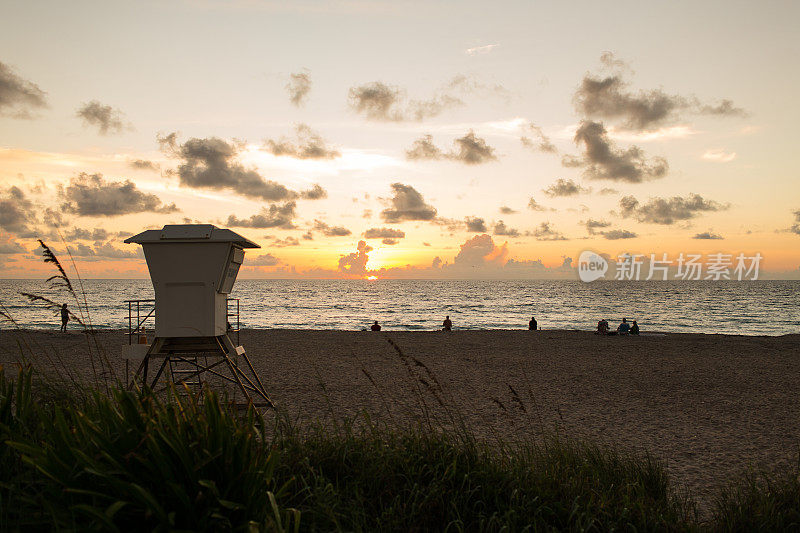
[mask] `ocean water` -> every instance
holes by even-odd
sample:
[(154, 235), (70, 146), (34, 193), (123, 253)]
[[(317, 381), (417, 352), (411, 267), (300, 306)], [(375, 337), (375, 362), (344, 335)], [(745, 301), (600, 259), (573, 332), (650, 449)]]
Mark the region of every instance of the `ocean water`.
[[(593, 330), (599, 318), (607, 318), (613, 326), (624, 317), (638, 320), (642, 331), (719, 333), (753, 335), (779, 335), (800, 332), (800, 281), (688, 281), (632, 282), (603, 281), (586, 284), (579, 281), (545, 280), (482, 281), (464, 280), (238, 280), (231, 297), (240, 299), (240, 319), (242, 327), (355, 330), (367, 327), (376, 319), (386, 330), (431, 330), (440, 328), (445, 315), (450, 315), (455, 329), (525, 329), (531, 316), (535, 316), (541, 328)], [(83, 289), (93, 325), (98, 328), (128, 328), (128, 307), (124, 300), (154, 298), (150, 280), (83, 280)], [(21, 327), (57, 329), (61, 323), (54, 312), (28, 302), (19, 292), (39, 294), (74, 307), (75, 303), (62, 292), (51, 290), (42, 280), (0, 280), (0, 303)], [(0, 329), (12, 327), (7, 323), (0, 323)]]

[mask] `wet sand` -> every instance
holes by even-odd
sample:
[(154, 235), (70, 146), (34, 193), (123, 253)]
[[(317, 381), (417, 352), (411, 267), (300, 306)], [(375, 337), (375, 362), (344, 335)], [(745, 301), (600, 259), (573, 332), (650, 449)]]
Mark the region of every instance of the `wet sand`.
[[(797, 461), (800, 438), (800, 335), (773, 337), (679, 334), (632, 337), (600, 337), (588, 332), (566, 331), (343, 332), (339, 331), (244, 330), (240, 338), (274, 402), (296, 419), (307, 420), (369, 412), (373, 418), (399, 424), (429, 416), (446, 423), (455, 417), (480, 436), (511, 441), (548, 431), (609, 443), (631, 451), (648, 451), (665, 463), (677, 486), (686, 486), (704, 508), (723, 484), (751, 468), (783, 469)], [(64, 368), (89, 381), (93, 375), (84, 335), (39, 331), (1, 331), (0, 336), (0, 363), (8, 367), (24, 355), (44, 371), (64, 376)], [(126, 368), (118, 347), (126, 340), (122, 332), (101, 332), (95, 337), (122, 377)]]

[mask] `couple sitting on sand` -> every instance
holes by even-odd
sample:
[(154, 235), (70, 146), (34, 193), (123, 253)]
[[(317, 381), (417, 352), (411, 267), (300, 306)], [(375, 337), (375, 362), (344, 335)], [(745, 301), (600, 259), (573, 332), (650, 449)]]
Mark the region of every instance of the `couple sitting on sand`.
[(608, 321), (607, 319), (603, 319), (598, 322), (596, 334), (607, 335), (625, 335), (629, 334), (634, 335), (639, 335), (639, 327), (636, 321), (634, 320), (632, 325), (628, 323), (626, 318), (623, 318), (616, 331), (610, 331)]
[[(444, 319), (442, 331), (452, 331), (452, 322), (450, 319), (449, 315)], [(376, 320), (372, 326), (370, 327), (371, 331), (380, 331), (382, 329), (377, 320)]]

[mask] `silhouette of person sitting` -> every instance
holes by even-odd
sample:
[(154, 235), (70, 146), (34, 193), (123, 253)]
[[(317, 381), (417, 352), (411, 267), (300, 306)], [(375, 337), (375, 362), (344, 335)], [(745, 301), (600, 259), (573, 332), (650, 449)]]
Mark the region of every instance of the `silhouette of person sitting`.
[(632, 325), (630, 329), (630, 334), (633, 335), (639, 335), (640, 330), (636, 320), (634, 320)]
[(607, 320), (603, 319), (599, 320), (601, 321), (598, 321), (596, 334), (606, 335), (609, 334), (609, 325)]
[(538, 329), (538, 325), (536, 320), (535, 317), (531, 317), (531, 319), (529, 322), (529, 330), (536, 330)]
[(452, 329), (452, 322), (449, 317), (449, 315), (448, 315), (443, 322), (443, 330), (446, 331), (451, 331)]
[(620, 335), (624, 335), (629, 333), (630, 331), (630, 324), (628, 323), (627, 322), (626, 318), (623, 318), (622, 321), (618, 327), (617, 330)]
[(61, 322), (62, 322), (60, 330), (62, 332), (66, 332), (67, 326), (69, 319), (69, 312), (67, 308), (67, 304), (65, 302), (60, 309), (61, 317)]
[(379, 331), (381, 330), (381, 326), (379, 325), (377, 319), (371, 327), (371, 331)]

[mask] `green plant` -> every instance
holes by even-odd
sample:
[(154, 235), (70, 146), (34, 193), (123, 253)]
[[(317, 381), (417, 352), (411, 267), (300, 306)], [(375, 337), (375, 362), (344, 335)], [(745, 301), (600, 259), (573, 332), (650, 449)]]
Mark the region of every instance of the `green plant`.
[(262, 439), (264, 421), (253, 408), (241, 415), (210, 391), (204, 391), (201, 396), (171, 394), (168, 401), (161, 401), (149, 394), (114, 390), (110, 397), (95, 393), (90, 399), (74, 405), (42, 407), (28, 401), (28, 388), (6, 386), (0, 389), (0, 407), (26, 405), (27, 418), (38, 418), (37, 439), (18, 426), (4, 425), (3, 460), (13, 462), (15, 453), (25, 467), (6, 489), (5, 521), (18, 527), (119, 530), (164, 529), (206, 530), (231, 529), (281, 530), (299, 527), (299, 514), (293, 510), (280, 511), (278, 504), (284, 489), (274, 485), (272, 475), (278, 457)]
[(717, 498), (712, 520), (713, 530), (731, 532), (770, 531), (800, 531), (800, 460), (794, 468), (779, 475), (763, 473), (752, 473), (743, 477), (723, 490)]
[(690, 501), (671, 495), (666, 472), (649, 456), (639, 458), (622, 455), (611, 449), (555, 438), (517, 446), (487, 445), (455, 433), (431, 432), (426, 426), (399, 432), (369, 424), (346, 424), (338, 434), (321, 425), (302, 431), (284, 424), (277, 433), (275, 446), (283, 455), (274, 475), (289, 486), (286, 503), (302, 511), (304, 527), (310, 530), (385, 531), (470, 530), (490, 531), (545, 530), (691, 530), (694, 509)]

